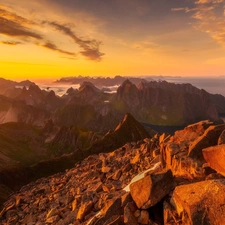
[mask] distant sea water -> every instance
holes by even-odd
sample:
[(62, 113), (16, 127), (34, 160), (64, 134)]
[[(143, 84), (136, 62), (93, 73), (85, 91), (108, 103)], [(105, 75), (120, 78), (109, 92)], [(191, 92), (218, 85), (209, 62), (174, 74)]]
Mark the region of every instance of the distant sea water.
[(196, 87), (200, 89), (203, 89), (208, 92), (212, 94), (220, 94), (224, 96), (225, 96), (225, 77), (214, 77), (216, 78), (210, 77), (165, 77), (167, 78), (163, 78), (168, 82), (177, 83), (181, 84), (182, 83), (189, 83)]

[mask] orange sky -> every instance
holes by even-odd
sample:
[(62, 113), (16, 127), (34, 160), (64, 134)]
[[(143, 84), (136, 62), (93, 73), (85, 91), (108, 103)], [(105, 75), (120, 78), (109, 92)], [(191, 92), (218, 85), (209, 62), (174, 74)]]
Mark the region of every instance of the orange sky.
[(10, 0), (2, 0), (0, 6), (0, 59), (1, 77), (12, 79), (57, 78), (65, 76), (87, 75), (94, 76), (102, 75), (106, 76), (125, 75), (157, 75), (202, 76), (214, 76), (225, 75), (225, 0), (219, 0), (141, 0), (117, 0), (113, 1), (97, 0), (69, 0), (65, 1), (59, 0), (46, 0), (32, 1), (22, 0), (18, 1)]

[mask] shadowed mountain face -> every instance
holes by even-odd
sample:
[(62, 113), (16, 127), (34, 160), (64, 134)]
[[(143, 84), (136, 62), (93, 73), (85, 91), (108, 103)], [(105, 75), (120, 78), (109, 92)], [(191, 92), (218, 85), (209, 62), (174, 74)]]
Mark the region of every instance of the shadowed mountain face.
[(225, 113), (225, 108), (223, 104), (225, 100), (223, 96), (209, 94), (203, 90), (196, 88), (189, 84), (177, 84), (169, 83), (164, 81), (160, 82), (150, 81), (152, 82), (143, 81), (137, 86), (129, 80), (125, 80), (119, 87), (116, 93), (106, 93), (97, 88), (88, 80), (82, 83), (79, 90), (69, 89), (66, 95), (59, 97), (52, 91), (48, 92), (40, 89), (37, 85), (32, 84), (29, 88), (20, 89), (11, 87), (12, 83), (9, 83), (9, 90), (5, 92), (8, 98), (0, 97), (0, 103), (1, 107), (0, 112), (0, 119), (1, 123), (8, 122), (24, 122), (42, 126), (46, 120), (51, 119), (60, 126), (81, 126), (103, 134), (114, 127), (123, 118), (124, 114), (130, 112), (138, 121), (147, 124), (170, 126), (182, 126), (205, 119), (209, 119), (215, 121), (219, 120), (218, 113)]
[(59, 108), (53, 116), (55, 123), (62, 125), (69, 125), (78, 124), (89, 128), (89, 129), (104, 133), (113, 127), (122, 119), (124, 114), (130, 112), (139, 121), (145, 124), (149, 124), (169, 126), (182, 126), (202, 120), (209, 119), (213, 121), (220, 121), (217, 111), (218, 107), (214, 103), (210, 94), (209, 94), (203, 90), (198, 89), (189, 84), (175, 84), (164, 82), (142, 82), (137, 86), (133, 84), (128, 80), (125, 80), (118, 89), (116, 94), (112, 94), (101, 92), (89, 83), (83, 84), (79, 91), (72, 91), (66, 96), (64, 98), (67, 102), (64, 107)]
[(205, 119), (219, 120), (216, 108), (210, 98), (209, 94), (203, 90), (200, 90), (188, 84), (173, 84), (165, 82), (148, 82), (142, 83), (137, 87), (128, 80), (127, 79), (118, 89), (116, 95), (112, 101), (113, 108), (121, 113), (127, 111), (131, 112), (140, 122), (161, 125), (183, 125)]

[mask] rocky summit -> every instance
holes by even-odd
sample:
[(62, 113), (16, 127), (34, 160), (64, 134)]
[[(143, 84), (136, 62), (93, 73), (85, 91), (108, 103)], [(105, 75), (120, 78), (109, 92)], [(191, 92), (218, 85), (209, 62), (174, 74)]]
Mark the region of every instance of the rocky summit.
[(42, 178), (23, 187), (18, 191), (12, 194), (4, 204), (0, 213), (0, 223), (4, 225), (8, 224), (39, 225), (49, 224), (60, 225), (124, 225), (164, 225), (207, 225), (225, 225), (225, 195), (225, 167), (224, 140), (225, 124), (216, 125), (207, 120), (188, 126), (184, 129), (178, 131), (172, 136), (165, 134), (156, 134), (152, 137), (147, 137), (136, 142), (128, 143), (112, 152), (106, 153), (93, 154), (75, 164), (74, 168), (46, 178)]

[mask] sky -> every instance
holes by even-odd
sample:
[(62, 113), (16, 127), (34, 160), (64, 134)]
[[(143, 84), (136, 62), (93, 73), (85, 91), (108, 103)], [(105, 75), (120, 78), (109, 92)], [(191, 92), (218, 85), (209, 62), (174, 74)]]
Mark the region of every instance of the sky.
[(61, 77), (82, 75), (95, 76), (113, 76), (117, 75), (134, 76), (157, 75), (186, 76), (218, 76), (225, 75), (225, 0), (65, 0), (22, 0), (18, 1), (12, 0), (0, 0), (0, 77), (12, 79), (50, 78), (57, 79)]

